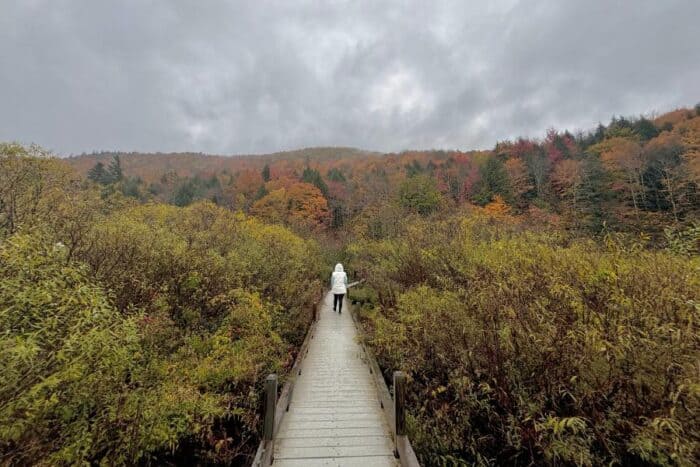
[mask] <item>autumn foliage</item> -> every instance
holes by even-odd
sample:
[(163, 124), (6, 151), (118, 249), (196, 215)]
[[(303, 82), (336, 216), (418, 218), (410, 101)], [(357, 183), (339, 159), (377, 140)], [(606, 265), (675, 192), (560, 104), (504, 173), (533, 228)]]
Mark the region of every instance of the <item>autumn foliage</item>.
[(295, 183), (287, 188), (283, 187), (274, 190), (254, 203), (250, 213), (270, 222), (275, 222), (298, 227), (307, 227), (313, 230), (321, 229), (328, 226), (330, 215), (327, 201), (319, 189), (312, 185), (305, 183)]
[(0, 243), (0, 460), (7, 465), (76, 465), (201, 464), (248, 465), (260, 433), (260, 392), (265, 375), (273, 371), (284, 375), (310, 321), (310, 308), (320, 292), (318, 249), (313, 241), (304, 240), (284, 227), (264, 224), (241, 213), (237, 214), (208, 202), (198, 202), (184, 208), (162, 204), (140, 204), (116, 191), (103, 193), (95, 186), (77, 184), (64, 163), (11, 145), (0, 152), (1, 175), (14, 182), (3, 185), (2, 203), (13, 202), (3, 213)]
[(184, 206), (199, 199), (208, 199), (228, 208), (255, 213), (269, 222), (277, 222), (301, 231), (340, 233), (349, 222), (369, 215), (367, 211), (387, 203), (397, 203), (407, 211), (426, 215), (437, 211), (458, 210), (467, 205), (486, 206), (498, 196), (516, 217), (525, 216), (533, 207), (558, 217), (566, 228), (587, 235), (599, 235), (609, 230), (652, 235), (659, 242), (663, 242), (664, 229), (672, 225), (677, 228), (691, 225), (698, 216), (698, 183), (700, 178), (700, 119), (695, 109), (683, 109), (655, 119), (614, 117), (607, 126), (601, 125), (591, 132), (575, 134), (549, 129), (542, 140), (522, 139), (500, 142), (490, 151), (411, 151), (383, 155), (341, 148), (322, 148), (255, 157), (249, 156), (231, 158), (189, 154), (97, 154), (74, 158), (69, 162), (97, 180), (110, 180), (97, 174), (96, 167), (102, 163), (104, 172), (116, 156), (120, 157), (123, 176), (113, 185), (125, 195), (143, 200), (154, 199)]
[[(628, 247), (612, 239), (600, 246), (588, 240), (571, 242), (552, 233), (535, 234), (509, 222), (473, 214), (468, 218), (457, 216), (441, 221), (415, 219), (393, 238), (358, 242), (350, 246), (353, 268), (361, 271), (369, 286), (360, 295), (367, 298), (361, 312), (372, 346), (389, 380), (392, 370), (405, 370), (411, 377), (409, 436), (424, 465), (696, 465), (700, 453), (699, 426), (700, 395), (698, 331), (700, 284), (697, 261), (667, 252), (645, 251), (637, 245)], [(498, 200), (484, 210), (500, 212)]]
[(98, 153), (61, 160), (36, 147), (0, 143), (0, 465), (248, 465), (261, 433), (261, 380), (272, 370), (285, 377), (309, 324), (311, 308), (332, 265), (342, 259), (353, 277), (367, 281), (351, 294), (362, 303), (360, 317), (386, 377), (399, 368), (409, 373), (409, 435), (424, 465), (698, 465), (700, 458), (699, 393), (700, 115), (700, 108), (678, 110), (653, 119), (616, 117), (586, 133), (548, 129), (542, 138), (498, 142), (490, 151), (410, 151), (382, 154), (346, 148), (314, 148), (268, 155), (231, 157), (188, 154)]

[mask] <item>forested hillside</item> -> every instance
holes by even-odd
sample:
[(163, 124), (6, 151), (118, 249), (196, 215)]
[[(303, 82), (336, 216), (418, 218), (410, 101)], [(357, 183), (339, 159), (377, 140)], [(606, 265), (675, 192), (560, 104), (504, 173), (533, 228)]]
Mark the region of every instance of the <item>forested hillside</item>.
[[(373, 229), (381, 231), (393, 223), (394, 206), (424, 213), (451, 210), (464, 205), (486, 206), (491, 203), (514, 214), (568, 229), (595, 234), (610, 230), (653, 235), (658, 242), (667, 226), (678, 228), (698, 217), (698, 185), (700, 177), (700, 107), (677, 110), (654, 119), (614, 117), (608, 125), (585, 133), (549, 130), (543, 140), (522, 139), (500, 142), (490, 151), (411, 151), (383, 155), (342, 148), (324, 148), (263, 156), (228, 157), (185, 154), (122, 154), (108, 153), (70, 158), (69, 162), (80, 172), (105, 185), (112, 185), (118, 180), (122, 193), (144, 201), (151, 199), (183, 206), (200, 199), (208, 199), (234, 211), (255, 212), (261, 217), (291, 225), (303, 217), (320, 230), (337, 230), (345, 226), (351, 227), (351, 219), (370, 217), (374, 219)], [(303, 211), (299, 216), (285, 211), (292, 205)], [(116, 178), (109, 176), (109, 167), (117, 162), (121, 166), (113, 168)]]
[(335, 262), (343, 261), (353, 280), (364, 279), (363, 287), (352, 291), (362, 325), (387, 379), (399, 368), (409, 374), (408, 409), (409, 437), (423, 465), (698, 465), (700, 455), (700, 105), (651, 118), (617, 118), (587, 133), (549, 130), (544, 138), (504, 141), (485, 151), (408, 151), (387, 155), (345, 148), (310, 149), (262, 156), (229, 157), (192, 154), (99, 153), (60, 160), (38, 148), (9, 143), (0, 144), (0, 464), (7, 465), (247, 465), (260, 438), (262, 381), (270, 371), (286, 376), (312, 318), (311, 311)]

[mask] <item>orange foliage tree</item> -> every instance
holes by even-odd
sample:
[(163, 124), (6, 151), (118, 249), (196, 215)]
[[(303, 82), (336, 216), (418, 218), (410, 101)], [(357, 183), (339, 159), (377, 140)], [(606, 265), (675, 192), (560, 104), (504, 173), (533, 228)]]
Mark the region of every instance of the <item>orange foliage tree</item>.
[(280, 188), (271, 192), (253, 204), (251, 214), (271, 222), (316, 230), (326, 227), (330, 219), (330, 213), (327, 200), (316, 186), (305, 183), (296, 183), (287, 188)]
[(678, 126), (678, 131), (686, 150), (683, 156), (684, 162), (688, 170), (688, 176), (690, 181), (700, 187), (700, 115), (685, 122)]
[(491, 216), (498, 218), (503, 218), (509, 216), (511, 211), (510, 207), (508, 206), (500, 195), (495, 195), (493, 200), (489, 203), (484, 206), (484, 211)]
[(620, 189), (629, 193), (630, 199), (636, 212), (638, 211), (641, 198), (644, 194), (642, 175), (644, 167), (644, 160), (641, 146), (636, 142), (629, 139), (617, 137), (605, 142), (605, 147), (601, 152), (601, 160), (605, 168), (618, 177), (621, 183), (614, 184), (613, 188), (619, 187)]
[(533, 188), (529, 177), (527, 168), (522, 159), (513, 157), (506, 160), (504, 165), (509, 179), (510, 185), (513, 195), (516, 199), (521, 199), (522, 196)]
[(584, 180), (584, 173), (581, 161), (570, 159), (565, 159), (555, 166), (552, 176), (552, 182), (555, 188), (565, 203), (569, 203), (574, 214), (576, 214), (577, 206), (577, 202), (580, 197), (580, 193)]
[(319, 228), (327, 226), (330, 219), (330, 213), (326, 199), (318, 188), (313, 185), (306, 183), (297, 183), (287, 191), (289, 200), (289, 220), (291, 225), (301, 225)]

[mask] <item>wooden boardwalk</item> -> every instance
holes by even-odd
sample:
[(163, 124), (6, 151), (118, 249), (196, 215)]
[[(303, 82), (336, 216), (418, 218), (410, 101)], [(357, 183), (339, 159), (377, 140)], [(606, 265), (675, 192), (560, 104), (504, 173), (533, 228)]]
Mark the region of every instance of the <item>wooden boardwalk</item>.
[(357, 331), (346, 301), (342, 315), (332, 311), (333, 296), (329, 292), (319, 305), (319, 318), (308, 352), (301, 366), (301, 374), (296, 381), (289, 408), (283, 419), (275, 437), (273, 465), (281, 467), (294, 466), (356, 466), (367, 467), (400, 465), (393, 453), (394, 447), (391, 435), (391, 428), (381, 407), (375, 381), (370, 372), (361, 347), (356, 341)]

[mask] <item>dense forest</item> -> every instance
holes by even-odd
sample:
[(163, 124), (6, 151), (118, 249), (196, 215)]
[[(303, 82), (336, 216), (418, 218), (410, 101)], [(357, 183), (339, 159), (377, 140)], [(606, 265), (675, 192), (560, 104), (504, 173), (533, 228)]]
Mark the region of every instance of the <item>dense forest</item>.
[(388, 155), (346, 148), (318, 148), (259, 156), (211, 156), (196, 154), (93, 153), (61, 160), (37, 147), (4, 142), (0, 152), (0, 464), (96, 464), (247, 465), (261, 431), (261, 389), (266, 373), (290, 369), (332, 265), (342, 259), (353, 278), (366, 281), (352, 293), (363, 328), (387, 378), (398, 368), (409, 374), (409, 437), (424, 465), (698, 465), (700, 458), (700, 105), (651, 118), (615, 118), (589, 132), (547, 131), (544, 138), (498, 142), (491, 151), (407, 151)]
[(320, 148), (268, 155), (232, 157), (179, 154), (104, 153), (84, 155), (68, 159), (78, 172), (107, 187), (143, 201), (153, 200), (183, 206), (205, 198), (231, 210), (257, 214), (262, 218), (292, 226), (299, 221), (324, 232), (330, 230), (337, 236), (350, 231), (358, 219), (374, 217), (372, 231), (381, 236), (394, 222), (398, 210), (406, 209), (426, 215), (435, 212), (454, 212), (465, 205), (503, 209), (523, 220), (589, 234), (613, 231), (652, 235), (661, 242), (664, 230), (690, 226), (698, 216), (698, 186), (700, 179), (700, 105), (693, 109), (680, 109), (653, 119), (614, 117), (607, 126), (600, 125), (593, 131), (575, 134), (550, 129), (543, 140), (522, 139), (500, 142), (490, 151), (410, 151), (385, 155), (343, 148)]

